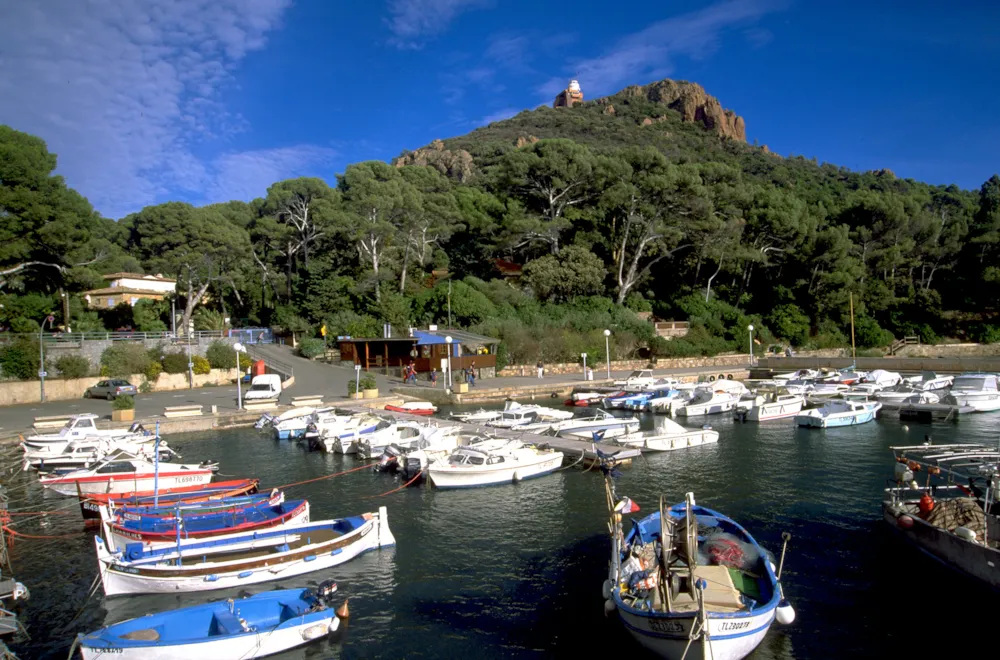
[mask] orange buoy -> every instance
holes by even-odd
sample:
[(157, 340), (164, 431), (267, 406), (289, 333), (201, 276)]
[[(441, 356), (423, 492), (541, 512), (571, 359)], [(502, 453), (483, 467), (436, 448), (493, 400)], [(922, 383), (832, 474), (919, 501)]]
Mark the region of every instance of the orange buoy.
[(931, 512), (934, 508), (935, 504), (933, 499), (929, 494), (924, 494), (920, 499), (918, 504), (918, 508), (922, 516), (925, 516)]
[(350, 599), (345, 599), (344, 604), (336, 610), (336, 614), (340, 619), (344, 619), (349, 618), (350, 614), (349, 612), (348, 601)]

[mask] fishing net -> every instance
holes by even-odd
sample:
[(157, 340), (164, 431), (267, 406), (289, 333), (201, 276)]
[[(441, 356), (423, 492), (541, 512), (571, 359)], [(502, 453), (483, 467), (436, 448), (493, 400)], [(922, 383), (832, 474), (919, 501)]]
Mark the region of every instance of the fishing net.
[(734, 535), (723, 533), (713, 535), (703, 543), (699, 544), (698, 563), (705, 565), (717, 565), (749, 571), (757, 564), (760, 558), (760, 553), (752, 544), (744, 542)]
[(955, 498), (939, 500), (934, 503), (934, 507), (927, 515), (925, 519), (928, 523), (940, 528), (953, 532), (956, 528), (964, 526), (976, 533), (978, 539), (984, 538), (986, 524), (984, 512), (976, 500), (972, 498)]

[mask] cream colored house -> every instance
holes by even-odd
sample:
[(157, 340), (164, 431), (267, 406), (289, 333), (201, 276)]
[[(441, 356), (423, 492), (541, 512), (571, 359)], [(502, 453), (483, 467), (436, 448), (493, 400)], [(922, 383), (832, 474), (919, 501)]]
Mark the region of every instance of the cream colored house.
[(95, 309), (101, 308), (110, 309), (122, 303), (133, 305), (141, 299), (163, 300), (166, 296), (174, 294), (176, 290), (176, 280), (166, 278), (161, 275), (146, 275), (134, 273), (115, 273), (103, 276), (109, 285), (103, 288), (91, 290), (84, 292), (84, 297), (89, 307)]

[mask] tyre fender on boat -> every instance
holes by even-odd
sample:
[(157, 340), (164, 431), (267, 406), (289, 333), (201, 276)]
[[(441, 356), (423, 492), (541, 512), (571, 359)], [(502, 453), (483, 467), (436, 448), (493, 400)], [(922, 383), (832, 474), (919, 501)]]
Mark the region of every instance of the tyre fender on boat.
[(609, 616), (613, 614), (617, 608), (615, 602), (611, 599), (607, 599), (604, 603), (604, 611), (606, 616)]
[(605, 600), (611, 600), (612, 590), (612, 585), (610, 580), (604, 580), (602, 587), (602, 595)]

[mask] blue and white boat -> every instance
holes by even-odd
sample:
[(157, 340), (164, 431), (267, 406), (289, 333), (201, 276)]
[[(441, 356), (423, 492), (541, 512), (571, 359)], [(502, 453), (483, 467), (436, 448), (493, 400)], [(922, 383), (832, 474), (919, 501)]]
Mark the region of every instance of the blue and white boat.
[(264, 415), (258, 422), (262, 427), (268, 424), (272, 426), (275, 439), (280, 440), (301, 438), (305, 437), (309, 424), (315, 422), (317, 415), (328, 412), (331, 408), (318, 409), (303, 406), (290, 409), (276, 416)]
[(106, 595), (200, 591), (237, 587), (296, 576), (342, 564), (366, 551), (396, 544), (388, 525), (386, 507), (381, 507), (378, 512), (343, 518), (217, 536), (206, 539), (180, 539), (168, 548), (149, 548), (143, 543), (130, 543), (119, 549), (100, 537), (95, 537), (100, 575)]
[(678, 390), (671, 388), (659, 388), (635, 394), (628, 397), (625, 402), (625, 409), (639, 411), (647, 411), (651, 410), (651, 401), (655, 399), (664, 399), (676, 396)]
[(84, 660), (119, 658), (126, 660), (172, 660), (202, 658), (217, 660), (243, 660), (262, 657), (297, 647), (321, 638), (338, 629), (339, 620), (332, 606), (332, 597), (336, 590), (336, 584), (330, 581), (321, 584), (315, 591), (308, 589), (292, 589), (278, 590), (147, 615), (111, 625), (91, 633), (78, 635), (77, 642)]
[(737, 660), (750, 654), (763, 640), (773, 622), (792, 623), (795, 612), (783, 598), (779, 575), (766, 553), (742, 526), (719, 512), (695, 504), (693, 493), (686, 494), (685, 502), (666, 509), (661, 498), (660, 511), (633, 522), (630, 531), (623, 530), (622, 515), (639, 510), (629, 498), (618, 501), (610, 476), (606, 493), (610, 512), (611, 556), (609, 575), (603, 586), (606, 613), (616, 612), (628, 630), (643, 647), (660, 657), (675, 660), (686, 658), (712, 658), (716, 660)]
[(795, 421), (798, 426), (816, 428), (827, 428), (856, 425), (873, 421), (878, 411), (883, 405), (879, 402), (848, 400), (828, 400), (821, 407), (807, 410), (795, 416)]
[(623, 393), (605, 397), (601, 405), (606, 409), (622, 409), (626, 406), (626, 401), (636, 394), (632, 392), (625, 392)]

